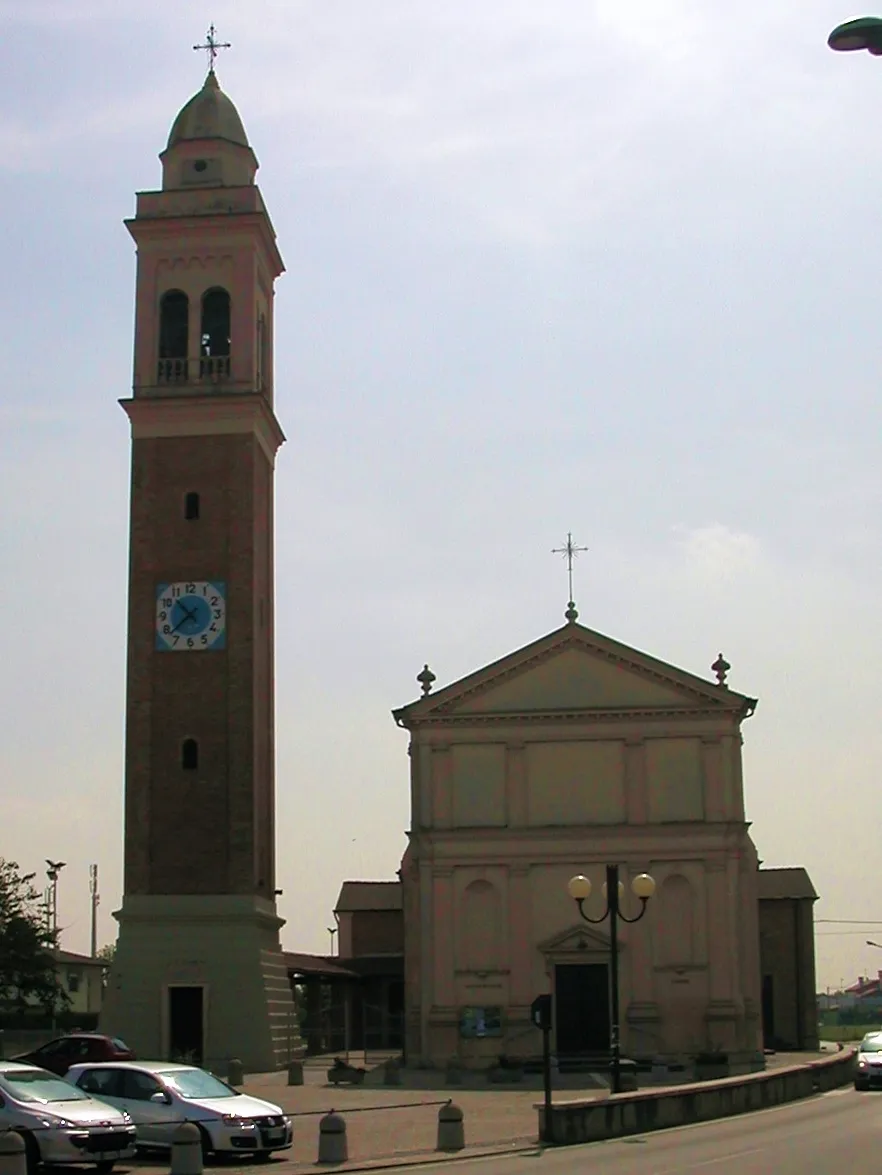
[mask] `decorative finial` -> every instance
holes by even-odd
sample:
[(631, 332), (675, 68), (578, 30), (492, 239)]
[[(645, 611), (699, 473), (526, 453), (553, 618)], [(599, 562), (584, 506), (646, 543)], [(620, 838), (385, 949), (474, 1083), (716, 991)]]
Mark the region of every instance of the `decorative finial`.
[(575, 622), (578, 616), (573, 599), (573, 562), (578, 553), (588, 551), (588, 547), (581, 547), (574, 544), (571, 533), (568, 533), (566, 545), (562, 548), (552, 549), (552, 553), (564, 555), (567, 561), (568, 567), (569, 601), (565, 616), (568, 622)]
[(711, 668), (717, 677), (718, 685), (722, 686), (726, 686), (726, 676), (731, 666), (724, 658), (721, 652)]
[(416, 680), (421, 684), (423, 696), (430, 694), (432, 683), (436, 680), (436, 676), (430, 670), (427, 663), (419, 675), (418, 673)]
[(193, 45), (194, 51), (206, 51), (208, 55), (208, 75), (214, 74), (214, 62), (220, 50), (227, 49), (232, 47), (230, 43), (221, 43), (217, 38), (217, 31), (213, 23), (212, 23), (206, 35), (206, 43), (202, 45)]

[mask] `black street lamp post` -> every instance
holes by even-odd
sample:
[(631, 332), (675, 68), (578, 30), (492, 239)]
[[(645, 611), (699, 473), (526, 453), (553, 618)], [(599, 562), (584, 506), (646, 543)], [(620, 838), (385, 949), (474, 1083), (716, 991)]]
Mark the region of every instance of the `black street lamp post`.
[(619, 865), (606, 865), (606, 881), (603, 888), (606, 899), (606, 910), (599, 918), (589, 917), (584, 910), (584, 903), (592, 892), (592, 882), (583, 875), (574, 876), (568, 883), (568, 892), (575, 901), (582, 920), (592, 924), (599, 924), (610, 918), (610, 967), (611, 1013), (610, 1039), (611, 1047), (611, 1089), (614, 1094), (621, 1092), (621, 1061), (618, 960), (618, 920), (631, 924), (638, 922), (645, 914), (648, 902), (655, 892), (655, 880), (647, 874), (641, 874), (633, 879), (631, 887), (633, 893), (641, 902), (640, 910), (635, 917), (627, 917), (621, 910), (621, 899), (624, 893), (624, 885), (619, 881)]

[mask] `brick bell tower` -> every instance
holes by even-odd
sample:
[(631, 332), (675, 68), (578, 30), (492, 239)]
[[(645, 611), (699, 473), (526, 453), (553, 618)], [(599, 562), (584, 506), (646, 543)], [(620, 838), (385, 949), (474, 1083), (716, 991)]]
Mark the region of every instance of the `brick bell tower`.
[(273, 407), (273, 283), (284, 267), (255, 175), (258, 165), (235, 106), (219, 87), (212, 54), (205, 85), (178, 113), (162, 156), (162, 190), (138, 193), (136, 216), (125, 223), (138, 246), (133, 396), (121, 402), (131, 422), (132, 456), (125, 782), (125, 875), (118, 944), (101, 1019), (104, 1030), (123, 1037), (141, 1058), (189, 1057), (219, 1068), (235, 1056), (252, 1072), (279, 1068), (300, 1045), (292, 997), (279, 940), (274, 855), (273, 475), (276, 452), (284, 438)]

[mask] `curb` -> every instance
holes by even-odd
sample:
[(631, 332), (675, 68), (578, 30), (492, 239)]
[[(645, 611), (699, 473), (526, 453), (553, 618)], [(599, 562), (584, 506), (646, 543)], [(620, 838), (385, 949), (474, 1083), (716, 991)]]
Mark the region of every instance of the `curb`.
[[(457, 1152), (426, 1151), (403, 1153), (399, 1156), (386, 1156), (375, 1159), (356, 1160), (333, 1165), (333, 1169), (349, 1172), (376, 1171), (479, 1159), (506, 1155), (540, 1153), (552, 1148), (538, 1141), (515, 1140), (511, 1143), (477, 1144)], [(294, 1175), (316, 1171), (317, 1163), (306, 1162), (293, 1164), (286, 1169)]]

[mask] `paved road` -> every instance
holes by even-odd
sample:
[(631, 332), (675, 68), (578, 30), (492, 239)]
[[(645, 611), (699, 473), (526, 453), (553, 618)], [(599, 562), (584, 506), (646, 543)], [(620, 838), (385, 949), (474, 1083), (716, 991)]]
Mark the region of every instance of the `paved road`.
[[(879, 1170), (882, 1139), (882, 1094), (857, 1094), (849, 1087), (800, 1102), (705, 1124), (657, 1132), (613, 1141), (468, 1162), (468, 1175), (567, 1175), (572, 1172), (612, 1175), (782, 1175), (848, 1175)], [(452, 1175), (454, 1164), (428, 1168), (435, 1175)], [(455, 1165), (458, 1175), (467, 1175), (461, 1162)]]

